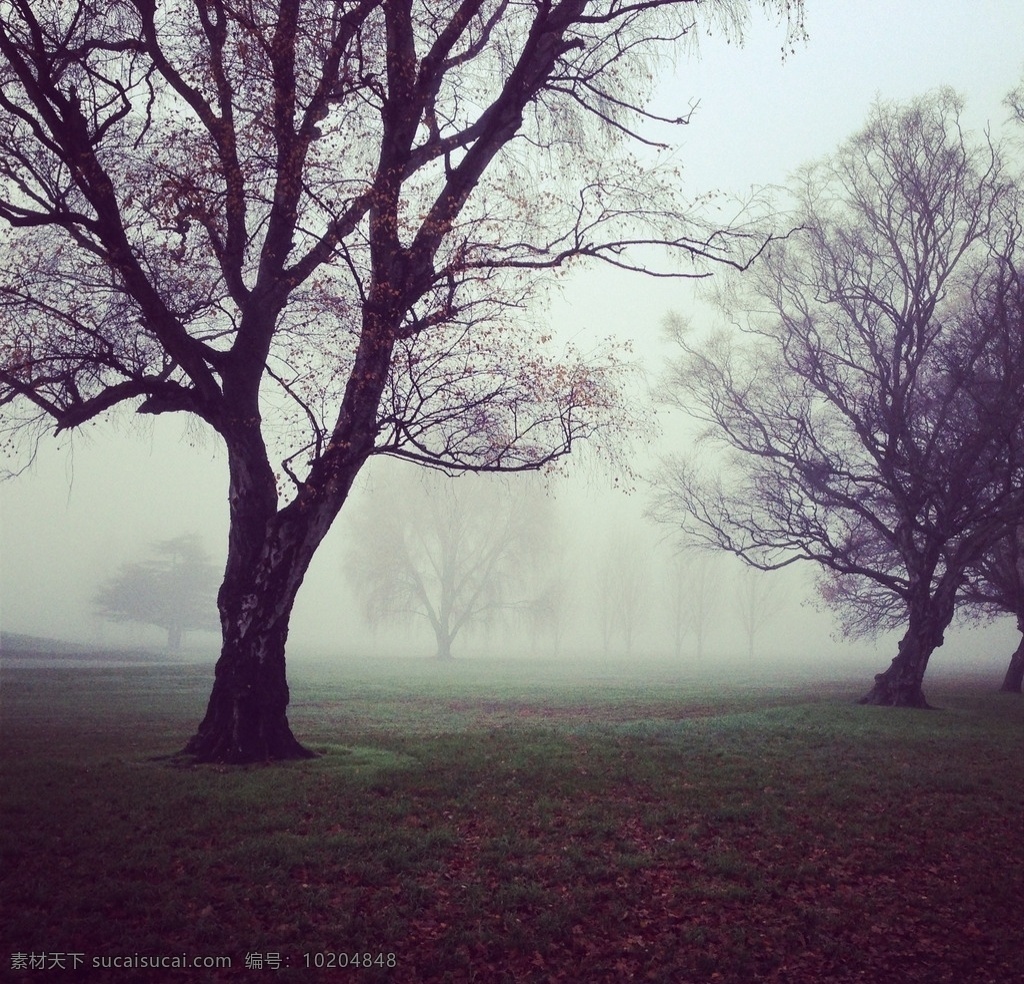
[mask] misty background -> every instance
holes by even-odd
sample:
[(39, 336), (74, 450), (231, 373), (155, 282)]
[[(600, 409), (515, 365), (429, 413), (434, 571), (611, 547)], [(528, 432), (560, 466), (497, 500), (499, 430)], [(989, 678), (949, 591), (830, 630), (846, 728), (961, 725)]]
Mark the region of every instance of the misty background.
[[(629, 470), (614, 467), (585, 450), (552, 475), (488, 479), (512, 491), (534, 489), (545, 501), (565, 608), (559, 637), (531, 627), (521, 608), (512, 607), (459, 635), (452, 652), (456, 659), (532, 658), (588, 661), (595, 673), (608, 663), (654, 657), (698, 673), (737, 668), (755, 676), (802, 669), (829, 678), (879, 672), (895, 652), (896, 634), (854, 642), (834, 638), (835, 620), (813, 606), (812, 571), (798, 565), (772, 575), (749, 574), (743, 564), (725, 557), (714, 559), (715, 600), (699, 656), (695, 632), (687, 633), (678, 656), (673, 598), (679, 583), (670, 531), (643, 518), (657, 457), (691, 438), (687, 426), (663, 410), (655, 415), (649, 437), (631, 448)], [(875, 1), (841, 8), (810, 2), (805, 19), (810, 40), (782, 57), (781, 26), (756, 16), (744, 46), (706, 37), (688, 59), (666, 73), (654, 111), (672, 115), (697, 107), (675, 153), (689, 194), (722, 190), (741, 200), (763, 186), (783, 183), (796, 166), (830, 152), (863, 124), (874, 98), (904, 100), (946, 84), (965, 95), (967, 126), (999, 138), (1008, 113), (1002, 101), (1023, 75), (1018, 0), (891, 4)], [(194, 532), (218, 567), (225, 556), (227, 472), (222, 452), (197, 422), (122, 414), (71, 435), (43, 436), (31, 468), (0, 485), (0, 629), (103, 647), (161, 647), (167, 635), (158, 628), (114, 623), (95, 614), (95, 591), (123, 565), (145, 559), (154, 543)], [(350, 549), (376, 490), (401, 488), (419, 480), (412, 465), (372, 458), (309, 571), (293, 613), (288, 660), (435, 655), (434, 638), (426, 619), (386, 619), (371, 627), (351, 576)], [(566, 277), (535, 315), (585, 352), (610, 336), (631, 343), (639, 372), (638, 399), (647, 399), (672, 351), (661, 335), (662, 320), (675, 311), (702, 327), (715, 319), (698, 282), (661, 281), (595, 266)], [(956, 624), (932, 662), (932, 672), (967, 669), (1000, 678), (1015, 643), (1014, 619), (1007, 617), (982, 626)], [(605, 623), (608, 578), (638, 595), (630, 626)], [(757, 629), (752, 659), (743, 622), (744, 596), (752, 591), (770, 592), (770, 614)], [(188, 655), (213, 663), (219, 647), (215, 633), (193, 632), (184, 640)], [(723, 222), (735, 207), (722, 199)]]

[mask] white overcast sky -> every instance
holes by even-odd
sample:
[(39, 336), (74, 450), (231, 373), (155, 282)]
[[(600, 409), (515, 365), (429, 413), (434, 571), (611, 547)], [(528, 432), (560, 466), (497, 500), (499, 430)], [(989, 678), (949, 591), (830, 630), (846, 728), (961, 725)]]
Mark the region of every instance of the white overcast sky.
[[(699, 57), (687, 60), (659, 89), (658, 107), (678, 113), (699, 100), (691, 125), (681, 133), (678, 155), (688, 187), (694, 194), (715, 188), (741, 194), (752, 186), (778, 183), (803, 162), (829, 152), (863, 123), (874, 97), (906, 99), (947, 83), (966, 95), (968, 126), (999, 129), (1008, 114), (1001, 102), (1024, 72), (1024, 4), (1019, 0), (940, 0), (908, 2), (806, 0), (807, 39), (782, 59), (784, 28), (755, 9), (745, 45), (726, 45), (714, 37), (702, 39)], [(67, 438), (45, 445), (34, 470), (0, 486), (0, 624), (11, 631), (73, 635), (97, 580), (152, 540), (196, 528), (215, 543), (225, 529), (226, 474), (212, 443), (195, 449), (182, 441), (180, 421), (159, 421), (129, 435), (99, 425), (71, 441)], [(688, 287), (599, 270), (574, 277), (564, 295), (552, 304), (551, 320), (569, 334), (598, 338), (613, 333), (638, 339), (642, 352), (657, 352), (658, 323), (669, 309), (688, 309), (692, 296)], [(336, 554), (313, 571), (304, 592), (327, 605), (340, 583)], [(321, 603), (300, 600), (293, 629), (301, 633), (303, 617), (311, 622)]]
[(807, 44), (797, 45), (784, 61), (779, 57), (780, 30), (764, 17), (755, 16), (747, 45), (725, 49), (707, 42), (702, 59), (682, 70), (682, 85), (693, 84), (701, 108), (685, 144), (695, 176), (731, 187), (782, 181), (790, 170), (804, 161), (828, 152), (862, 124), (875, 97), (904, 100), (946, 84), (966, 94), (970, 124), (1000, 123), (1008, 114), (1000, 103), (1024, 70), (1024, 6), (1017, 0), (942, 0), (905, 2), (808, 0), (806, 12)]
[[(744, 45), (725, 45), (713, 37), (701, 39), (699, 56), (680, 65), (673, 78), (663, 80), (657, 102), (666, 115), (683, 113), (693, 101), (699, 104), (690, 125), (681, 131), (678, 155), (689, 191), (719, 190), (742, 197), (753, 188), (782, 183), (801, 164), (829, 153), (863, 125), (875, 98), (905, 100), (947, 84), (966, 96), (966, 126), (979, 132), (989, 125), (998, 134), (1009, 114), (1002, 101), (1024, 75), (1024, 4), (1019, 0), (951, 0), (906, 2), (806, 0), (807, 39), (782, 56), (785, 27), (755, 9)], [(646, 281), (601, 269), (579, 276), (580, 288), (557, 314), (578, 326), (627, 326), (623, 334), (657, 336), (657, 325), (640, 328), (639, 320), (649, 311), (657, 323), (667, 310), (688, 305), (692, 291), (673, 283)]]

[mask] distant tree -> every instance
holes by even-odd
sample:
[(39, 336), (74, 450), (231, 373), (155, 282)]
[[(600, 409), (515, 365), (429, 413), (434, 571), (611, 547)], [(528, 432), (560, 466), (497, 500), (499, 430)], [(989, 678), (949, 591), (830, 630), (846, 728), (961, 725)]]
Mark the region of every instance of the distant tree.
[(524, 582), (527, 600), (520, 613), (528, 624), (534, 650), (540, 647), (543, 636), (547, 638), (552, 656), (560, 652), (566, 626), (574, 605), (571, 589), (570, 576), (567, 572), (567, 553), (569, 545), (563, 531), (556, 522), (545, 522), (545, 538), (544, 549), (531, 552), (527, 560)]
[(669, 576), (666, 580), (666, 585), (671, 621), (674, 657), (678, 660), (682, 657), (684, 641), (691, 627), (687, 609), (688, 589), (685, 575), (686, 571), (685, 560), (677, 554), (672, 557), (669, 567)]
[[(743, 266), (762, 244), (743, 228), (723, 229), (706, 221), (678, 186), (675, 163), (655, 167), (630, 151), (657, 143), (666, 126), (686, 124), (686, 113), (666, 119), (646, 110), (655, 82), (654, 63), (709, 27), (739, 34), (750, 4), (739, 0), (536, 0), (296, 0), (292, 2), (11, 0), (0, 7), (0, 402), (6, 428), (36, 438), (48, 421), (58, 432), (82, 426), (122, 406), (146, 414), (185, 413), (204, 421), (224, 442), (230, 480), (227, 564), (219, 593), (223, 646), (205, 716), (185, 751), (197, 760), (238, 762), (307, 757), (288, 724), (285, 646), (294, 600), (313, 557), (370, 456), (390, 455), (453, 470), (515, 471), (541, 468), (595, 435), (611, 440), (630, 415), (615, 351), (584, 353), (554, 347), (526, 309), (548, 274), (578, 260), (673, 276), (705, 276), (707, 261)], [(800, 33), (800, 0), (763, 0)]]
[(607, 562), (596, 564), (592, 572), (594, 594), (593, 598), (595, 621), (600, 633), (603, 658), (607, 659), (610, 654), (611, 645), (616, 624), (617, 598), (616, 594), (617, 582), (615, 566)]
[(674, 335), (683, 352), (667, 379), (667, 399), (708, 424), (706, 438), (725, 452), (717, 475), (680, 456), (665, 464), (655, 510), (693, 541), (732, 552), (752, 566), (770, 571), (801, 559), (816, 562), (845, 582), (867, 579), (883, 594), (897, 597), (906, 615), (905, 632), (889, 670), (879, 675), (863, 702), (927, 707), (921, 686), (930, 655), (942, 642), (967, 570), (1021, 517), (1024, 458), (1024, 322), (1024, 293), (1018, 271), (1017, 192), (1004, 173), (998, 153), (989, 143), (973, 144), (960, 125), (960, 98), (944, 90), (901, 107), (878, 104), (867, 126), (832, 157), (804, 168), (794, 188), (796, 233), (771, 247), (758, 267), (720, 298), (740, 330), (697, 344), (678, 326)]
[(781, 607), (786, 595), (786, 587), (778, 577), (773, 578), (764, 572), (750, 567), (737, 571), (733, 595), (736, 611), (746, 640), (748, 660), (753, 660), (756, 640), (766, 627), (779, 616)]
[(638, 544), (634, 542), (619, 554), (619, 561), (616, 566), (617, 580), (617, 617), (622, 636), (625, 655), (631, 656), (637, 631), (642, 625), (648, 607), (650, 586), (648, 569), (646, 561), (647, 552)]
[(363, 602), (365, 616), (371, 624), (425, 619), (433, 630), (437, 659), (451, 660), (456, 637), (467, 627), (484, 625), (530, 603), (525, 572), (531, 556), (543, 550), (547, 501), (542, 494), (531, 495), (521, 484), (514, 489), (498, 479), (466, 476), (454, 479), (432, 469), (402, 481), (394, 481), (374, 491), (358, 515), (345, 565), (349, 581)]
[(1005, 101), (1006, 105), (1011, 111), (1013, 120), (1024, 127), (1024, 78), (1020, 83), (1009, 93)]
[(220, 573), (210, 559), (197, 535), (188, 534), (152, 544), (148, 560), (124, 564), (118, 573), (99, 588), (94, 598), (97, 614), (110, 621), (153, 625), (167, 631), (167, 648), (172, 652), (179, 652), (186, 631), (215, 631), (219, 628), (216, 605), (216, 594)]
[(716, 556), (710, 551), (684, 547), (674, 552), (669, 569), (668, 588), (674, 652), (677, 659), (681, 658), (685, 638), (692, 633), (694, 637), (697, 661), (703, 660), (708, 630), (721, 600), (721, 574)]
[(628, 656), (632, 653), (636, 634), (648, 605), (649, 583), (647, 565), (648, 554), (637, 531), (620, 530), (608, 539), (596, 572), (595, 599), (605, 657), (609, 654), (612, 641), (616, 636), (621, 639), (623, 653)]

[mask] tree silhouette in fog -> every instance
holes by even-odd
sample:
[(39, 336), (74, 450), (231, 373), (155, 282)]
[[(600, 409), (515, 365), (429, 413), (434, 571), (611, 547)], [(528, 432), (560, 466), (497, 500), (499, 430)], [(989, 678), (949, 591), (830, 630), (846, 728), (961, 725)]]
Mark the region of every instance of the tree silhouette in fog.
[(712, 551), (683, 546), (676, 549), (671, 559), (666, 580), (674, 656), (681, 659), (685, 637), (692, 633), (694, 637), (695, 653), (698, 662), (703, 660), (707, 638), (722, 599), (722, 577), (718, 559)]
[(680, 324), (673, 334), (683, 354), (674, 364), (665, 387), (668, 401), (707, 423), (707, 439), (725, 452), (718, 472), (703, 468), (691, 457), (677, 456), (664, 467), (656, 512), (694, 541), (723, 549), (766, 571), (803, 559), (822, 565), (828, 579), (844, 586), (840, 602), (868, 590), (901, 613), (905, 631), (896, 656), (863, 701), (902, 706), (927, 706), (921, 686), (929, 658), (942, 643), (968, 569), (1021, 520), (1024, 465), (1024, 289), (1019, 271), (1019, 195), (996, 147), (986, 140), (974, 141), (961, 129), (961, 99), (946, 89), (902, 106), (877, 104), (865, 128), (830, 157), (802, 169), (794, 183), (792, 219), (799, 231), (771, 246), (755, 269), (719, 297), (735, 328), (699, 342)]
[(609, 656), (613, 639), (620, 639), (622, 653), (627, 656), (632, 655), (635, 638), (643, 623), (648, 606), (651, 587), (649, 570), (651, 550), (639, 527), (629, 529), (621, 528), (606, 536), (604, 548), (595, 559), (594, 578), (594, 601), (598, 623), (601, 633), (603, 655)]
[(215, 631), (219, 628), (216, 605), (216, 596), (220, 573), (210, 559), (196, 534), (188, 534), (152, 544), (148, 559), (123, 564), (117, 574), (100, 586), (94, 597), (94, 606), (99, 616), (114, 622), (152, 625), (167, 631), (167, 648), (174, 653), (180, 650), (185, 633), (191, 631)]
[(746, 641), (746, 653), (748, 660), (753, 660), (755, 653), (755, 644), (766, 628), (779, 617), (788, 592), (787, 587), (778, 577), (773, 578), (764, 572), (748, 567), (736, 573), (733, 591), (734, 608)]
[(514, 487), (494, 477), (466, 476), (454, 479), (432, 469), (408, 476), (404, 468), (391, 481), (372, 491), (357, 514), (345, 569), (352, 587), (362, 599), (365, 616), (372, 625), (424, 620), (433, 632), (438, 660), (451, 660), (455, 641), (468, 626), (487, 626), (515, 612), (523, 615), (535, 604), (532, 573), (546, 554), (551, 505), (542, 493), (521, 482)]

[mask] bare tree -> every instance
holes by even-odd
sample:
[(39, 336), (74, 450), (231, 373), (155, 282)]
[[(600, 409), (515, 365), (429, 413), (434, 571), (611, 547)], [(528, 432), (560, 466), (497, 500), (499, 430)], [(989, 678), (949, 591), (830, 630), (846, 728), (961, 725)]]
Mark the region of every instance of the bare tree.
[(425, 470), (415, 479), (403, 482), (397, 477), (372, 493), (358, 517), (345, 567), (352, 585), (363, 598), (366, 617), (373, 623), (421, 618), (428, 622), (434, 634), (437, 659), (452, 659), (454, 641), (464, 629), (500, 618), (502, 613), (528, 605), (526, 571), (532, 557), (544, 549), (547, 501), (542, 494), (529, 495), (523, 486), (513, 490), (498, 479), (466, 476), (455, 480), (433, 470)]
[(600, 632), (603, 657), (607, 660), (610, 654), (612, 639), (616, 627), (617, 599), (616, 595), (617, 587), (616, 568), (609, 562), (599, 563), (593, 572), (594, 584), (593, 600), (595, 620)]
[(725, 451), (721, 471), (713, 475), (681, 457), (666, 465), (656, 511), (695, 541), (730, 551), (757, 568), (772, 569), (800, 560), (814, 561), (843, 578), (866, 579), (901, 600), (908, 622), (897, 656), (863, 701), (927, 707), (921, 685), (930, 654), (942, 643), (966, 571), (1020, 515), (1024, 437), (1019, 409), (1024, 403), (1020, 279), (1014, 266), (1017, 246), (1016, 192), (1005, 177), (995, 147), (971, 143), (960, 126), (961, 101), (944, 90), (901, 107), (877, 105), (867, 126), (832, 157), (803, 169), (795, 189), (797, 234), (776, 245), (730, 299), (743, 345), (732, 332), (699, 344), (676, 332), (684, 356), (674, 364), (667, 386), (668, 399), (708, 424), (707, 438)]
[(1012, 120), (1024, 127), (1024, 79), (1019, 83), (1007, 96), (1005, 102), (1006, 106), (1011, 110)]
[(529, 626), (532, 645), (537, 650), (542, 644), (541, 640), (546, 637), (552, 656), (560, 652), (566, 627), (574, 606), (574, 600), (571, 590), (571, 578), (566, 569), (570, 563), (568, 556), (570, 547), (563, 528), (555, 521), (545, 522), (545, 533), (542, 544), (538, 544), (538, 549), (531, 551), (528, 559), (525, 582), (528, 599), (521, 612)]
[(631, 655), (635, 638), (648, 604), (649, 583), (647, 573), (649, 551), (637, 530), (627, 531), (620, 529), (608, 539), (596, 571), (595, 590), (595, 605), (602, 636), (604, 656), (609, 656), (612, 640), (620, 636), (624, 655)]
[(779, 616), (781, 603), (785, 600), (786, 586), (777, 578), (772, 578), (764, 572), (750, 567), (740, 569), (736, 576), (734, 598), (736, 611), (746, 640), (748, 660), (753, 660), (756, 640), (766, 627)]
[[(969, 569), (964, 593), (965, 601), (986, 613), (1008, 613), (1015, 616), (1017, 629), (1022, 633), (1017, 647), (1012, 654), (1000, 689), (1005, 692), (1021, 693), (1024, 688), (1024, 525), (1019, 525), (992, 546), (979, 562)], [(1014, 121), (1024, 128), (1024, 79), (1006, 98), (1006, 105), (1011, 109)]]
[(682, 657), (684, 641), (691, 628), (688, 607), (688, 587), (686, 577), (687, 569), (683, 557), (679, 554), (674, 554), (669, 567), (669, 576), (666, 580), (671, 621), (674, 657), (678, 660)]
[(685, 547), (674, 553), (670, 566), (668, 583), (674, 652), (677, 659), (681, 658), (684, 640), (691, 632), (694, 638), (697, 661), (703, 660), (708, 632), (720, 602), (721, 574), (715, 554), (709, 551)]
[[(671, 275), (705, 273), (689, 261), (745, 264), (759, 245), (746, 231), (706, 227), (675, 188), (673, 169), (640, 163), (629, 148), (656, 144), (647, 127), (677, 124), (644, 111), (656, 59), (679, 49), (699, 27), (741, 27), (746, 3), (466, 0), (238, 0), (10, 1), (0, 10), (0, 402), (7, 427), (38, 436), (45, 421), (64, 432), (121, 407), (148, 414), (187, 413), (205, 422), (223, 440), (228, 460), (230, 525), (225, 576), (219, 595), (223, 642), (207, 713), (185, 751), (196, 759), (238, 762), (307, 756), (288, 725), (285, 644), (294, 599), (312, 558), (368, 457), (385, 453), (449, 469), (519, 470), (540, 468), (619, 419), (623, 409), (615, 356), (559, 354), (532, 333), (524, 312), (544, 273), (581, 258)], [(652, 271), (650, 246), (661, 246), (668, 265)], [(775, 8), (798, 20), (800, 4), (771, 0)]]
[(647, 558), (650, 554), (637, 539), (631, 539), (618, 554), (615, 564), (616, 598), (616, 618), (622, 634), (624, 652), (627, 657), (632, 655), (634, 643), (648, 607), (650, 589)]
[[(1021, 639), (1011, 656), (1000, 690), (1020, 694), (1024, 677), (1024, 552), (1021, 548), (1021, 526), (1010, 530), (966, 570), (957, 601), (959, 611), (974, 620), (992, 618), (1007, 614), (1015, 616)], [(898, 629), (905, 622), (907, 615), (905, 600), (876, 581), (828, 570), (818, 581), (819, 594), (824, 606), (839, 616), (844, 636), (873, 636), (880, 632)], [(874, 564), (891, 571), (898, 570), (899, 558), (887, 543), (878, 542)]]

